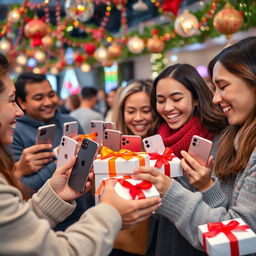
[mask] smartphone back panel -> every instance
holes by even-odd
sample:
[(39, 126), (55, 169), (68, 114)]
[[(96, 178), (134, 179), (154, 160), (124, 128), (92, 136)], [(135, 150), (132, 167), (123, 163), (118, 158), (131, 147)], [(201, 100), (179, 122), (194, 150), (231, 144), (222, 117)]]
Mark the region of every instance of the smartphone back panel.
[(96, 120), (92, 120), (91, 122), (91, 126), (90, 131), (91, 133), (95, 133), (96, 135), (96, 141), (100, 146), (103, 142), (103, 137), (104, 125), (104, 121)]
[(103, 143), (103, 145), (109, 148), (114, 151), (118, 151), (120, 150), (121, 132), (117, 130), (106, 129), (104, 132)]
[(98, 147), (98, 143), (95, 142), (87, 138), (84, 138), (83, 140), (77, 156), (76, 162), (71, 173), (68, 183), (70, 187), (79, 192), (83, 192), (84, 191), (88, 176), (92, 166), (93, 162), (94, 159), (97, 152)]
[(134, 152), (141, 152), (142, 150), (142, 141), (140, 136), (138, 135), (122, 135), (121, 138), (121, 149), (128, 149)]
[(36, 139), (36, 144), (54, 144), (54, 139), (56, 127), (55, 124), (50, 124), (52, 125), (47, 125), (38, 127)]
[(165, 151), (165, 147), (161, 135), (157, 134), (143, 139), (142, 141), (144, 148), (147, 153), (157, 153), (161, 154)]
[(77, 136), (78, 132), (78, 123), (77, 121), (73, 121), (71, 122), (67, 122), (63, 124), (63, 135), (67, 136), (68, 137), (73, 137)]

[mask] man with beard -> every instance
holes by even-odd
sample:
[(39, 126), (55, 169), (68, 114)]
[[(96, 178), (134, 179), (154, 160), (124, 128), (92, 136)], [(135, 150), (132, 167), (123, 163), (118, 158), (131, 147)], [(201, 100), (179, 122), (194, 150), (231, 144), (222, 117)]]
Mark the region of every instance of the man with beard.
[[(14, 140), (12, 146), (16, 162), (16, 168), (17, 170), (15, 174), (28, 187), (32, 188), (35, 192), (41, 188), (44, 184), (52, 175), (56, 168), (56, 157), (52, 150), (58, 147), (63, 135), (63, 123), (72, 121), (76, 121), (76, 119), (66, 114), (62, 114), (58, 108), (58, 97), (51, 86), (45, 75), (41, 74), (35, 74), (31, 72), (23, 72), (17, 79), (15, 84), (16, 90), (16, 100), (24, 112), (24, 117), (18, 118), (14, 135)], [(88, 193), (76, 200), (77, 204), (75, 211), (63, 222), (58, 225), (54, 230), (64, 230), (70, 225), (79, 219), (80, 215), (87, 209), (93, 205), (93, 198), (90, 193)], [(37, 128), (44, 125), (48, 125), (51, 124), (55, 124), (56, 126), (55, 136), (53, 145), (43, 144), (35, 145), (36, 140)], [(78, 133), (82, 134), (83, 131), (80, 125)], [(26, 170), (26, 173), (19, 171), (21, 170)]]

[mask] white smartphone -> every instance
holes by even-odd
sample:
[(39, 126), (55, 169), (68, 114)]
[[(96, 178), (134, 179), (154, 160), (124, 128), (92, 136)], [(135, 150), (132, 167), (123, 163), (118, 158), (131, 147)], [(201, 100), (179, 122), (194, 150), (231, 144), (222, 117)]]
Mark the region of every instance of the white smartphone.
[(103, 137), (104, 125), (104, 121), (98, 120), (92, 120), (91, 122), (91, 126), (90, 131), (91, 133), (95, 133), (96, 135), (96, 139), (95, 139), (98, 144), (99, 142), (99, 145), (102, 145), (103, 141)]
[(68, 183), (70, 187), (79, 192), (83, 192), (85, 188), (86, 183), (93, 163), (93, 161), (97, 153), (98, 145), (99, 144), (87, 138), (84, 138), (83, 140), (77, 156), (76, 162), (72, 170)]
[(63, 125), (63, 135), (67, 136), (68, 137), (74, 137), (78, 135), (78, 123), (77, 121), (74, 121), (70, 122), (65, 122)]
[(104, 124), (104, 130), (107, 129), (112, 129), (113, 131), (114, 127), (114, 123), (110, 121), (105, 121)]
[(72, 159), (72, 158), (76, 153), (78, 142), (73, 139), (70, 138), (66, 136), (64, 136), (61, 138), (61, 142), (59, 147), (59, 151), (57, 163), (57, 168), (61, 167), (62, 166)]
[(188, 151), (189, 154), (198, 161), (201, 165), (206, 166), (211, 152), (212, 147), (212, 143), (211, 141), (196, 135), (195, 134), (192, 138)]
[(37, 131), (36, 140), (36, 144), (54, 144), (54, 138), (55, 134), (56, 126), (55, 124), (50, 124), (52, 125), (47, 125), (38, 127)]
[(142, 141), (144, 148), (144, 150), (148, 153), (157, 153), (161, 154), (165, 151), (165, 147), (161, 135), (157, 134), (156, 135), (150, 136), (143, 139)]
[(117, 130), (107, 129), (105, 129), (104, 132), (103, 142), (103, 146), (105, 146), (109, 148), (114, 151), (118, 151), (120, 150), (121, 132)]

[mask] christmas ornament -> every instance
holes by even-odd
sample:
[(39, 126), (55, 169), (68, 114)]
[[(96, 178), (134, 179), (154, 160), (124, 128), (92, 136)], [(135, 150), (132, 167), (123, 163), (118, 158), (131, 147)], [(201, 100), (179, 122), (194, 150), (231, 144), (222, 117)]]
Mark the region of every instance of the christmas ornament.
[(68, 16), (75, 20), (79, 20), (80, 22), (84, 22), (89, 20), (93, 15), (94, 11), (94, 5), (92, 0), (66, 0), (65, 5), (65, 11)]
[(94, 44), (90, 43), (86, 43), (84, 48), (85, 52), (89, 55), (93, 55), (96, 49), (96, 46)]
[(30, 21), (25, 25), (24, 32), (27, 37), (31, 39), (32, 39), (31, 44), (32, 47), (34, 47), (42, 45), (42, 41), (41, 40), (48, 32), (48, 27), (46, 23), (41, 20), (37, 18), (34, 18), (34, 19)]
[(53, 45), (54, 41), (52, 37), (49, 35), (47, 35), (43, 37), (42, 40), (42, 45), (45, 49), (49, 48)]
[(162, 8), (163, 12), (172, 12), (174, 16), (178, 16), (177, 15), (181, 2), (184, 0), (163, 0)]
[(82, 63), (81, 67), (80, 67), (83, 72), (89, 72), (90, 70), (91, 69), (89, 64), (84, 62), (85, 63)]
[(105, 59), (107, 60), (102, 61), (102, 65), (105, 67), (111, 67), (113, 64), (113, 60), (109, 58)]
[(118, 58), (122, 55), (121, 46), (120, 46), (116, 43), (114, 43), (110, 45), (107, 50), (108, 52), (109, 57), (114, 58), (112, 59), (116, 59)]
[(0, 52), (4, 53), (4, 54), (8, 53), (11, 47), (11, 45), (9, 41), (5, 39), (2, 39), (0, 42)]
[(27, 62), (27, 57), (23, 54), (21, 54), (17, 56), (16, 61), (20, 66), (25, 66)]
[(192, 36), (197, 35), (200, 33), (199, 28), (199, 23), (197, 18), (187, 10), (183, 10), (185, 11), (177, 17), (174, 23), (174, 28), (177, 34), (178, 34), (183, 37), (188, 37)]
[(94, 54), (94, 58), (98, 61), (101, 62), (105, 61), (108, 57), (108, 53), (106, 48), (102, 45), (98, 48), (97, 49)]
[(231, 38), (233, 33), (239, 31), (243, 24), (243, 18), (241, 13), (235, 9), (228, 3), (227, 3), (224, 8), (224, 9), (218, 12), (215, 16), (213, 22), (214, 27), (220, 32), (226, 35), (228, 37), (226, 38)]
[(12, 22), (13, 23), (17, 22), (19, 21), (21, 17), (20, 13), (17, 9), (13, 9), (15, 10), (10, 11), (8, 15), (8, 21)]
[(147, 4), (142, 1), (143, 0), (138, 0), (138, 2), (136, 2), (133, 6), (133, 10), (143, 12), (143, 11), (147, 11), (149, 9)]
[(130, 52), (136, 54), (137, 54), (143, 51), (144, 47), (144, 41), (136, 35), (134, 36), (128, 40), (128, 42), (127, 46)]
[(37, 50), (34, 54), (35, 59), (40, 63), (43, 63), (44, 62), (46, 58), (46, 54), (42, 51), (41, 50)]
[(147, 44), (147, 48), (149, 52), (153, 53), (157, 53), (161, 52), (164, 48), (164, 43), (158, 36), (158, 32), (157, 30), (153, 30), (152, 32), (153, 38), (149, 38)]

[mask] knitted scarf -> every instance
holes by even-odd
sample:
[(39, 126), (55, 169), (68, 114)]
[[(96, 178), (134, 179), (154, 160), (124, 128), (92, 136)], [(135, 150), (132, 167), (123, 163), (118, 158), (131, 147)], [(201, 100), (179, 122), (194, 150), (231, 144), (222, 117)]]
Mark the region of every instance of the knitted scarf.
[(190, 120), (178, 130), (171, 130), (166, 122), (163, 122), (160, 126), (158, 132), (162, 137), (164, 142), (165, 147), (171, 147), (174, 151), (174, 153), (177, 157), (182, 158), (180, 151), (183, 150), (188, 151), (189, 146), (193, 135), (197, 135), (206, 139), (211, 140), (213, 139), (213, 135), (210, 132), (203, 128), (201, 123), (198, 117), (194, 117)]

